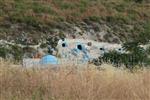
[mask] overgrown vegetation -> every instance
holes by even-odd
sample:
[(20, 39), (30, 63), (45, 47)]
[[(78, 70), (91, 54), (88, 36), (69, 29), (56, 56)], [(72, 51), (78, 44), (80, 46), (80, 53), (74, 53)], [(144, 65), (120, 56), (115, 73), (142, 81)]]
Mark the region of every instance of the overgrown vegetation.
[(140, 67), (138, 68), (145, 67), (146, 67), (150, 65), (150, 61), (149, 54), (150, 56), (149, 49), (149, 48), (145, 50), (141, 47), (140, 48), (137, 44), (136, 46), (135, 43), (126, 43), (125, 42), (124, 47), (128, 53), (121, 53), (114, 51), (112, 51), (108, 53), (104, 53), (104, 56), (102, 57), (97, 58), (99, 59), (94, 59), (92, 62), (96, 65), (101, 65), (102, 63), (106, 63), (111, 64), (116, 67), (126, 66), (125, 67), (130, 69), (131, 69), (131, 70), (135, 68), (136, 67)]
[(0, 57), (1, 57), (8, 60), (9, 59), (19, 62), (22, 60), (23, 56), (24, 52), (23, 54), (23, 49), (19, 47), (14, 45), (15, 46), (8, 46), (10, 47), (6, 46), (1, 46), (0, 49)]
[(0, 47), (0, 57), (5, 58), (6, 58), (6, 56), (8, 53), (8, 49), (4, 47)]
[(144, 30), (140, 33), (139, 33), (137, 37), (132, 40), (129, 40), (125, 42), (122, 46), (124, 49), (126, 53), (121, 53), (114, 51), (112, 51), (108, 53), (104, 53), (104, 56), (102, 57), (97, 58), (99, 59), (94, 59), (92, 62), (96, 65), (101, 65), (103, 63), (110, 63), (117, 67), (119, 67), (123, 65), (124, 66), (128, 68), (132, 69), (137, 66), (141, 66), (139, 67), (145, 66), (143, 67), (150, 65), (150, 59), (149, 55), (150, 57), (149, 47), (144, 48), (140, 46), (143, 45), (149, 45), (150, 43), (150, 22), (146, 22), (148, 23), (144, 24)]
[(144, 26), (144, 30), (139, 34), (137, 38), (134, 39), (136, 40), (133, 40), (140, 44), (145, 44), (150, 43), (150, 21), (149, 21), (145, 23)]
[(149, 84), (150, 84), (149, 78), (150, 74), (150, 70), (139, 70), (134, 72), (134, 74), (129, 72), (126, 70), (122, 70), (116, 69), (110, 65), (103, 65), (104, 69), (97, 70), (94, 66), (90, 65), (89, 64), (89, 68), (85, 69), (74, 69), (78, 66), (71, 65), (67, 66), (66, 65), (62, 65), (56, 70), (51, 69), (52, 65), (48, 68), (39, 69), (33, 68), (35, 69), (28, 69), (22, 68), (18, 66), (14, 67), (15, 66), (10, 63), (4, 62), (0, 62), (0, 96), (2, 100), (89, 100), (105, 100), (140, 100), (149, 100), (150, 96), (149, 94), (150, 90)]
[[(124, 54), (120, 56), (120, 54), (116, 54), (116, 52), (111, 52), (110, 54), (106, 54), (107, 56), (114, 56), (116, 61), (111, 62), (122, 63), (126, 65), (126, 66), (131, 65), (139, 64), (138, 62), (146, 63), (141, 60), (148, 61), (146, 52), (150, 50), (144, 51), (138, 46), (142, 44), (144, 45), (149, 43), (150, 35), (150, 20), (149, 22), (150, 17), (149, 2), (148, 0), (4, 0), (0, 2), (0, 38), (4, 38), (6, 36), (15, 37), (20, 36), (18, 35), (25, 32), (29, 33), (29, 36), (34, 37), (38, 40), (41, 34), (45, 34), (45, 38), (47, 38), (47, 43), (40, 46), (44, 48), (49, 45), (55, 49), (57, 42), (59, 38), (64, 38), (66, 33), (60, 32), (57, 37), (52, 30), (56, 28), (64, 30), (64, 24), (59, 24), (62, 22), (67, 22), (75, 24), (78, 22), (86, 22), (87, 24), (90, 22), (94, 22), (98, 23), (105, 24), (112, 30), (111, 32), (120, 38), (124, 42), (125, 42), (124, 46), (126, 50), (130, 52), (130, 54)], [(22, 57), (22, 50), (15, 47), (10, 47), (13, 49), (11, 50), (5, 47), (0, 47), (0, 56), (6, 58), (6, 53), (12, 54), (16, 56), (15, 59), (18, 60)], [(132, 59), (134, 63), (126, 64), (126, 63), (131, 61), (130, 57), (136, 59)], [(54, 35), (47, 37), (48, 33), (53, 33)], [(113, 58), (109, 57), (109, 62)], [(26, 43), (24, 40), (22, 43)], [(14, 26), (17, 24), (19, 26)], [(49, 51), (50, 53), (53, 51)], [(5, 32), (5, 36), (4, 35)]]
[[(0, 1), (0, 34), (4, 34), (5, 33), (9, 35), (13, 33), (15, 35), (20, 33), (23, 31), (30, 33), (30, 35), (34, 37), (35, 35), (32, 33), (41, 34), (39, 33), (45, 34), (63, 22), (75, 23), (85, 21), (85, 22), (92, 21), (100, 23), (105, 22), (114, 32), (118, 36), (120, 36), (120, 38), (128, 38), (121, 35), (119, 35), (123, 32), (124, 33), (136, 34), (140, 33), (143, 29), (143, 24), (147, 22), (150, 18), (150, 13), (149, 4), (148, 0), (95, 0), (78, 0), (76, 1), (70, 0), (21, 0), (2, 0), (4, 1)], [(15, 29), (11, 28), (12, 27), (16, 24), (20, 26), (19, 31), (16, 27)], [(130, 26), (130, 25), (134, 27), (136, 28), (130, 30), (125, 26)], [(135, 27), (140, 26), (137, 28)]]

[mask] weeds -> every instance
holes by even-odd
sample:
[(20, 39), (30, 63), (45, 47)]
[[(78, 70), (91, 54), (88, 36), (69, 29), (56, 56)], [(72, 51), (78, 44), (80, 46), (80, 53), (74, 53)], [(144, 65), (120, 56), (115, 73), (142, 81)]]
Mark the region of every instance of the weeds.
[(148, 69), (146, 70), (138, 70), (137, 72), (131, 73), (126, 70), (116, 69), (109, 65), (103, 65), (104, 69), (103, 70), (99, 70), (95, 69), (95, 67), (90, 65), (89, 68), (85, 69), (75, 69), (73, 65), (67, 66), (61, 66), (61, 68), (57, 70), (52, 70), (51, 68), (39, 69), (25, 69), (20, 67), (14, 66), (10, 63), (2, 62), (0, 66), (0, 96), (2, 100), (93, 100), (145, 100), (149, 100), (150, 98), (150, 86), (149, 88), (150, 80), (149, 82), (150, 73)]

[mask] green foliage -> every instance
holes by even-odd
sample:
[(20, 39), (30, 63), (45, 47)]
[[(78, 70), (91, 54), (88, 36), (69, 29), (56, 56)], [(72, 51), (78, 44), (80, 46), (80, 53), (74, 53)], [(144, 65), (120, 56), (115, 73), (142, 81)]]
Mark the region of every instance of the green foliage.
[(122, 15), (119, 15), (119, 14), (115, 16), (108, 16), (105, 18), (107, 22), (111, 23), (112, 24), (126, 24), (130, 23), (130, 19), (129, 18)]
[(140, 33), (137, 39), (135, 40), (142, 44), (145, 44), (149, 42), (150, 40), (150, 21), (148, 22), (144, 25), (144, 31)]
[(23, 55), (23, 51), (20, 47), (16, 46), (12, 46), (11, 51), (11, 52), (14, 56), (14, 58), (17, 62), (18, 61), (22, 60)]
[(31, 7), (35, 13), (43, 13), (56, 14), (56, 12), (52, 10), (53, 9), (49, 6), (51, 5), (42, 5), (38, 3), (34, 2), (36, 3), (33, 3)]
[(138, 53), (142, 52), (142, 48), (139, 46), (138, 42), (127, 42), (123, 44), (123, 48), (127, 51), (129, 51), (131, 53)]
[(14, 58), (14, 60), (19, 61), (22, 59), (23, 55), (23, 51), (20, 47), (16, 46), (10, 46), (10, 48), (2, 47), (0, 47), (0, 57), (5, 58), (3, 59), (7, 59), (7, 55), (10, 54), (12, 54)]
[(137, 3), (141, 3), (145, 0), (133, 0)]
[(65, 38), (65, 34), (62, 32), (60, 32), (59, 35), (60, 38)]
[(5, 58), (6, 58), (7, 55), (9, 50), (8, 49), (4, 47), (0, 47), (0, 57)]
[(65, 10), (70, 9), (74, 9), (75, 8), (75, 4), (74, 4), (70, 2), (65, 2), (62, 0), (55, 0), (52, 2), (60, 8), (60, 9)]
[(91, 16), (90, 15), (89, 20), (96, 22), (99, 22), (101, 18), (102, 17), (96, 16)]
[[(149, 19), (148, 12), (149, 14), (148, 10), (146, 10), (141, 11), (139, 5), (134, 3), (134, 0), (121, 0), (117, 1), (109, 0), (85, 0), (71, 1), (73, 2), (66, 0), (46, 0), (42, 1), (34, 0), (16, 0), (9, 2), (9, 0), (3, 0), (5, 1), (0, 1), (0, 16), (4, 17), (4, 23), (10, 20), (12, 22), (15, 24), (19, 23), (23, 23), (27, 24), (27, 26), (31, 27), (33, 26), (37, 28), (42, 27), (48, 25), (50, 28), (52, 23), (53, 25), (53, 21), (57, 23), (61, 22), (62, 21), (69, 21), (72, 23), (76, 22), (79, 20), (83, 20), (88, 18), (93, 21), (95, 21), (104, 20), (100, 17), (104, 17), (105, 21), (115, 24), (129, 24), (135, 21), (135, 19), (138, 23), (140, 20), (137, 20), (141, 17), (140, 16), (145, 14), (146, 16), (145, 17), (141, 19), (143, 22), (145, 19)], [(98, 9), (96, 13), (92, 13), (90, 9)], [(147, 6), (143, 6), (144, 7), (143, 9), (147, 8), (145, 7)], [(142, 0), (145, 1), (147, 0)]]
[(139, 65), (141, 68), (143, 65), (147, 65), (146, 61), (147, 57), (146, 59), (146, 54), (144, 52), (136, 54), (137, 53), (122, 54), (121, 54), (117, 52), (113, 51), (114, 52), (105, 53), (103, 57), (101, 58), (102, 57), (98, 58), (102, 61), (100, 62), (109, 63), (110, 63), (114, 65), (116, 67), (121, 67), (122, 65), (127, 67), (125, 68), (129, 68), (131, 69), (135, 67), (137, 65)]
[(120, 12), (126, 11), (125, 10), (125, 6), (123, 5), (119, 5), (115, 7), (116, 10)]
[(106, 53), (105, 52), (103, 57), (99, 57), (98, 59), (94, 59), (93, 62), (95, 65), (99, 65), (103, 63), (103, 62), (105, 63), (109, 63), (115, 66), (116, 67), (121, 67), (122, 65), (126, 67), (127, 68), (132, 69), (137, 66), (143, 67), (144, 66), (150, 65), (150, 61), (149, 63), (150, 59), (149, 57), (150, 53), (150, 49), (149, 48), (146, 50), (145, 51), (142, 47), (141, 48), (137, 42), (126, 42), (128, 43), (124, 43), (123, 48), (124, 46), (124, 50), (126, 50), (126, 53), (120, 53), (116, 51), (113, 51)]
[(150, 54), (150, 48), (149, 46), (146, 50), (146, 52), (149, 56)]
[(46, 48), (47, 46), (47, 44), (46, 43), (42, 43), (40, 46), (40, 48)]
[(124, 0), (128, 2), (130, 1), (131, 3), (132, 1), (137, 3), (141, 3), (146, 0)]
[[(59, 27), (60, 22), (65, 21), (67, 21), (73, 23), (78, 21), (78, 19), (82, 20), (87, 19), (91, 21), (98, 22), (103, 22), (107, 24), (112, 30), (111, 32), (115, 33), (115, 35), (122, 37), (121, 35), (125, 33), (140, 33), (138, 37), (135, 38), (135, 42), (129, 43), (124, 44), (125, 49), (131, 53), (130, 55), (139, 58), (137, 59), (142, 58), (142, 53), (145, 57), (145, 55), (142, 50), (139, 46), (139, 44), (145, 44), (149, 42), (150, 36), (150, 22), (146, 21), (150, 19), (149, 14), (149, 10), (144, 10), (148, 7), (143, 4), (142, 7), (142, 11), (141, 8), (141, 4), (137, 4), (143, 2), (143, 3), (147, 1), (148, 3), (148, 0), (119, 0), (114, 2), (114, 0), (79, 0), (70, 2), (70, 0), (36, 0), (0, 0), (0, 18), (2, 18), (2, 20), (0, 20), (0, 28), (1, 26), (0, 32), (3, 33), (12, 34), (14, 31), (17, 35), (17, 33), (21, 33), (22, 31), (32, 33), (33, 30), (35, 34), (36, 33), (45, 33), (50, 31), (54, 28), (62, 29), (63, 30), (64, 28)], [(11, 47), (14, 49), (10, 50), (6, 49), (7, 48), (0, 47), (0, 56), (5, 57), (6, 57), (6, 52), (10, 52), (19, 57), (14, 58), (16, 59), (20, 59), (22, 54), (21, 48), (17, 49), (16, 47)], [(49, 45), (51, 44), (53, 48), (55, 48), (57, 44), (58, 39), (60, 38), (64, 38), (65, 34), (61, 31), (57, 39), (51, 38), (47, 39)], [(138, 24), (137, 25), (136, 29), (132, 29), (132, 32), (127, 31), (125, 31), (130, 29), (122, 26), (132, 26), (136, 24)], [(20, 25), (20, 22), (22, 26), (20, 26), (17, 28), (10, 28), (12, 24), (16, 25)], [(92, 13), (90, 9), (98, 9), (96, 13)], [(142, 27), (145, 22), (144, 29), (142, 32), (138, 27)], [(114, 56), (114, 60), (115, 59), (120, 58), (115, 56), (121, 54), (117, 54)], [(130, 56), (129, 55), (124, 55), (126, 59), (130, 59), (126, 56)], [(109, 56), (112, 56), (116, 53), (111, 53), (113, 54), (109, 54)], [(40, 47), (45, 47), (46, 45), (44, 44)], [(32, 37), (35, 37), (31, 34), (28, 34)], [(27, 30), (29, 26), (31, 30)], [(123, 62), (126, 62), (130, 60), (127, 60)], [(72, 20), (67, 20), (70, 18)], [(142, 24), (139, 22), (143, 22)], [(127, 36), (127, 38), (129, 37), (131, 36)]]
[(47, 39), (47, 43), (46, 44), (51, 46), (51, 48), (56, 49), (57, 44), (59, 40), (59, 38), (55, 37), (51, 36), (53, 37), (48, 37)]

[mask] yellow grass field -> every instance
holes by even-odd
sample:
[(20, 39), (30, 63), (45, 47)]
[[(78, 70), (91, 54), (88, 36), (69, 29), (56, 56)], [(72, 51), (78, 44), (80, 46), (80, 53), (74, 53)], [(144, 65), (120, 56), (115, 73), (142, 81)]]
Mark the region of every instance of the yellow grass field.
[(132, 73), (127, 70), (118, 69), (114, 68), (109, 65), (103, 65), (103, 68), (99, 69), (99, 70), (94, 67), (95, 66), (90, 65), (88, 68), (76, 69), (75, 66), (69, 65), (71, 66), (64, 66), (58, 69), (47, 68), (43, 69), (32, 69), (34, 68), (29, 69), (21, 68), (17, 66), (15, 66), (10, 63), (6, 62), (2, 62), (0, 65), (0, 100), (150, 100), (150, 70), (146, 69), (136, 71)]

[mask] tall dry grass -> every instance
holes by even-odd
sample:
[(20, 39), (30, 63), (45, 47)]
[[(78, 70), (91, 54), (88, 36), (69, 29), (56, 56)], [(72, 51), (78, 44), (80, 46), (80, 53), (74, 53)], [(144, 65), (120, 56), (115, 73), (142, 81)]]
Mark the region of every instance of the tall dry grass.
[(117, 69), (113, 68), (109, 65), (102, 65), (106, 68), (102, 70), (98, 70), (93, 66), (89, 66), (89, 68), (87, 68), (77, 69), (71, 66), (63, 67), (59, 69), (53, 69), (49, 68), (41, 69), (24, 69), (17, 66), (13, 66), (9, 63), (5, 63), (3, 62), (0, 66), (0, 100), (150, 100), (150, 71), (148, 70), (141, 70), (134, 73), (131, 73), (126, 70)]

